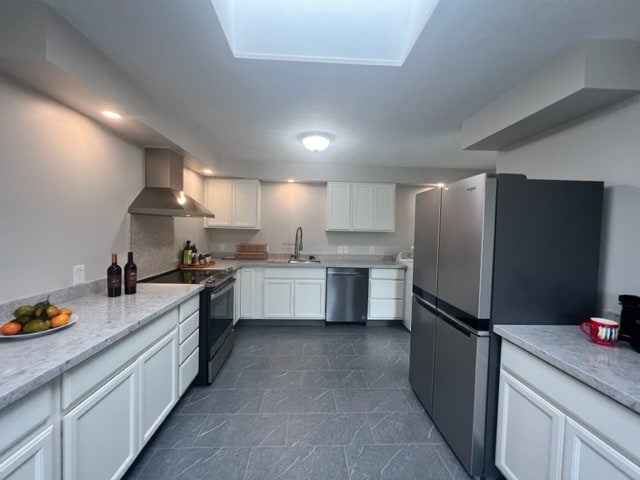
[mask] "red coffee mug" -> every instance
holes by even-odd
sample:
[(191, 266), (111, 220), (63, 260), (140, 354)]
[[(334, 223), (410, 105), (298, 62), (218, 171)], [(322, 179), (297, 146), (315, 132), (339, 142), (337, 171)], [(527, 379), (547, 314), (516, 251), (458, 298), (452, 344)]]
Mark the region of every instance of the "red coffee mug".
[(612, 346), (617, 340), (619, 328), (619, 324), (612, 320), (601, 318), (593, 317), (588, 321), (580, 323), (580, 329), (595, 343), (608, 346)]

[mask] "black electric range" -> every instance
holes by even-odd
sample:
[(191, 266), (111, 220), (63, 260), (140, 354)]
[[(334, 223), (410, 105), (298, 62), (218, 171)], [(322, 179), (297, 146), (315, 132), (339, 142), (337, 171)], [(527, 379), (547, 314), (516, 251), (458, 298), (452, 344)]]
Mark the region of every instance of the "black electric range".
[(201, 284), (206, 286), (200, 295), (199, 334), (199, 372), (194, 383), (201, 385), (211, 384), (233, 347), (234, 293), (235, 276), (232, 269), (218, 269), (213, 270), (193, 271), (175, 270), (141, 280), (146, 283), (181, 284)]

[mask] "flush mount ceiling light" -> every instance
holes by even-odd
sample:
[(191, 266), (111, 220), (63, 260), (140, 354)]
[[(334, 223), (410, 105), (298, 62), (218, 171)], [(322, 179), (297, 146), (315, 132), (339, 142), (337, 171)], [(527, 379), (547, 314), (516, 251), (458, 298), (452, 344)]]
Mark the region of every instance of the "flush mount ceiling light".
[(402, 65), (434, 10), (439, 0), (321, 0), (211, 0), (234, 57), (242, 58), (397, 66)]
[(307, 134), (303, 134), (301, 137), (301, 141), (306, 149), (315, 152), (320, 152), (326, 150), (331, 142), (331, 138), (327, 134), (315, 133), (311, 133)]

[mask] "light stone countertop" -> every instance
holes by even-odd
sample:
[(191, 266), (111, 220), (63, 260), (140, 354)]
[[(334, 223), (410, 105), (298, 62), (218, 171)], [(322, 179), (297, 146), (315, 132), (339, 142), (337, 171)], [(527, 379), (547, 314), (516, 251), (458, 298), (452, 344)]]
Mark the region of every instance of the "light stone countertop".
[(195, 270), (212, 270), (230, 268), (237, 270), (243, 267), (294, 268), (323, 268), (334, 267), (357, 268), (386, 268), (406, 270), (406, 265), (397, 262), (393, 260), (387, 260), (373, 259), (369, 260), (343, 259), (321, 259), (321, 263), (300, 263), (290, 264), (279, 259), (257, 260), (235, 260), (214, 258), (215, 263), (208, 267), (196, 267)]
[(593, 343), (586, 335), (582, 333), (577, 325), (495, 325), (494, 332), (507, 340), (596, 390), (640, 414), (640, 353), (634, 351), (627, 342), (618, 341), (613, 347), (603, 346)]
[(10, 404), (121, 339), (202, 290), (203, 285), (149, 284), (138, 283), (136, 294), (110, 298), (103, 294), (91, 293), (67, 301), (59, 306), (70, 307), (79, 318), (75, 324), (58, 332), (38, 337), (18, 340), (14, 339), (0, 338), (0, 409)]

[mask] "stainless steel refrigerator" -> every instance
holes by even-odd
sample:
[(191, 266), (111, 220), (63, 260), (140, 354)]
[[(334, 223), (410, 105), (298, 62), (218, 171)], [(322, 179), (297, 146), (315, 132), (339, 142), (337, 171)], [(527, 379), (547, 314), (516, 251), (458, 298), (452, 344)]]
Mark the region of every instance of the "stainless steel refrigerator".
[(596, 312), (603, 188), (603, 182), (543, 180), (530, 180), (522, 175), (496, 175), (482, 174), (453, 183), (445, 187), (431, 189), (416, 195), (412, 324), (410, 358), (410, 384), (436, 426), (463, 465), (472, 476), (489, 478), (500, 476), (494, 462), (500, 340), (491, 330), (494, 324), (576, 324)]

